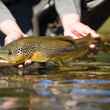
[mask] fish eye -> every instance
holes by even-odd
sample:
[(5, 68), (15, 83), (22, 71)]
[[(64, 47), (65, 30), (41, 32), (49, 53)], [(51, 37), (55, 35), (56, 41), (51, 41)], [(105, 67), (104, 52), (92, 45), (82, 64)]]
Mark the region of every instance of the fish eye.
[(8, 54), (11, 55), (12, 55), (12, 51), (10, 49)]

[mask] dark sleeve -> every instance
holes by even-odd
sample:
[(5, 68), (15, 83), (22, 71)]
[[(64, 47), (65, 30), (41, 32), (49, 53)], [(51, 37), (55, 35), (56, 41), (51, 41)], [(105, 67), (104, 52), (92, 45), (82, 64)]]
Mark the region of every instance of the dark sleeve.
[(1, 0), (0, 1), (0, 23), (6, 20), (16, 20), (14, 18), (8, 9), (3, 3)]
[(63, 16), (65, 14), (76, 13), (80, 15), (81, 11), (81, 6), (80, 8), (81, 3), (80, 5), (81, 1), (82, 0), (55, 0), (55, 3), (56, 9), (60, 16)]

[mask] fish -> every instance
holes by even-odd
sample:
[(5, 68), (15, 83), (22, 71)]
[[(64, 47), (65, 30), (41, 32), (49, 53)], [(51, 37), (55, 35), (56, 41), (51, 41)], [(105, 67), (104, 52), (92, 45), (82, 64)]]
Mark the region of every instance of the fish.
[(23, 37), (14, 41), (13, 41), (7, 45), (0, 48), (0, 61), (4, 61), (7, 64), (13, 65), (17, 65), (25, 62), (26, 60), (31, 59), (33, 63), (34, 62), (38, 62), (39, 63), (51, 61), (55, 62), (60, 61), (64, 61), (68, 59), (72, 59), (75, 60), (83, 56), (88, 53), (89, 47), (90, 42), (91, 44), (90, 36), (87, 36), (79, 40), (74, 40), (70, 37), (65, 36), (48, 37), (50, 36), (45, 37), (41, 36), (42, 37), (34, 36), (30, 36), (26, 37)]

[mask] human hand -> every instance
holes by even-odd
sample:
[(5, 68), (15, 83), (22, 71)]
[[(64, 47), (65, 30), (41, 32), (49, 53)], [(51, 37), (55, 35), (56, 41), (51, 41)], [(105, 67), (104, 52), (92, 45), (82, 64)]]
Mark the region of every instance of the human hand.
[(87, 34), (91, 34), (91, 36), (97, 38), (95, 37), (99, 37), (99, 34), (98, 34), (92, 29), (88, 26), (80, 22), (80, 20), (79, 16), (75, 14), (70, 14), (72, 15), (66, 15), (62, 17), (62, 22), (64, 29), (64, 35), (66, 36), (70, 36), (74, 39), (79, 39), (83, 37), (89, 35)]
[(9, 43), (22, 37), (28, 36), (26, 34), (22, 33), (12, 33), (8, 35), (5, 37), (5, 45), (9, 44)]
[[(9, 43), (22, 37), (27, 37), (27, 35), (23, 33), (15, 32), (17, 33), (12, 33), (6, 36), (5, 41), (5, 45), (9, 44)], [(19, 69), (25, 67), (23, 66), (28, 65), (32, 63), (31, 59), (28, 59), (30, 60), (26, 60), (23, 64), (18, 64), (17, 66)]]
[(22, 37), (23, 37), (27, 36), (25, 35), (17, 24), (16, 21), (12, 20), (4, 20), (4, 21), (0, 23), (0, 30), (6, 35), (5, 40), (5, 45), (7, 45), (9, 43)]

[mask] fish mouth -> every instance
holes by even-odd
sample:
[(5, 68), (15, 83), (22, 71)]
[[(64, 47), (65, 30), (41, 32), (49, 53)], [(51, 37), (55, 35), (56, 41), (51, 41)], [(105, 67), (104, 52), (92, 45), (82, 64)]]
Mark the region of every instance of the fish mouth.
[(0, 56), (0, 63), (9, 63), (8, 59), (9, 58), (5, 57), (5, 55), (3, 56), (4, 57)]
[(11, 64), (5, 59), (0, 59), (0, 68), (3, 67), (8, 67), (13, 65)]

